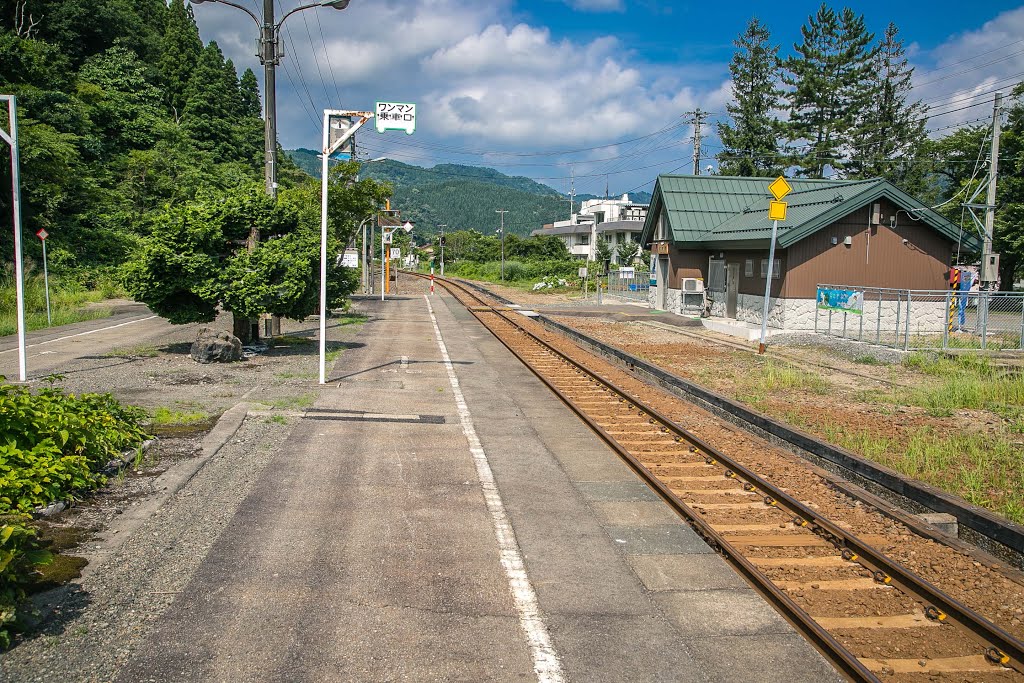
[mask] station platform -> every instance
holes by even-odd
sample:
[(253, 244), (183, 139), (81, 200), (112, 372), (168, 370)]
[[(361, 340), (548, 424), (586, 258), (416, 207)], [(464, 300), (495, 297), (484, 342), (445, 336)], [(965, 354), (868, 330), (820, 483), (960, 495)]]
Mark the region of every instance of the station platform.
[(353, 346), (336, 363), (330, 382), (265, 470), (188, 586), (160, 618), (145, 644), (120, 674), (121, 681), (783, 681), (790, 683), (843, 680), (832, 668), (459, 303), (440, 291), (434, 296), (407, 293), (386, 301), (361, 300), (356, 308), (370, 317)]

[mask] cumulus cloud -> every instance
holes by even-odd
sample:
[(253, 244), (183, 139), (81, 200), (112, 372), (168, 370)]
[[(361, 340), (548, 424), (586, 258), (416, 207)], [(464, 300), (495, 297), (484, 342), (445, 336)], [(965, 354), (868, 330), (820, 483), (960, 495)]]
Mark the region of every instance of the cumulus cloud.
[(996, 89), (1009, 95), (1024, 69), (1024, 8), (1017, 8), (1000, 14), (977, 29), (952, 36), (940, 46), (928, 52), (918, 52), (912, 61), (919, 66), (916, 70), (914, 96), (921, 99), (931, 108), (932, 116), (929, 127), (944, 126), (991, 116), (991, 100)]

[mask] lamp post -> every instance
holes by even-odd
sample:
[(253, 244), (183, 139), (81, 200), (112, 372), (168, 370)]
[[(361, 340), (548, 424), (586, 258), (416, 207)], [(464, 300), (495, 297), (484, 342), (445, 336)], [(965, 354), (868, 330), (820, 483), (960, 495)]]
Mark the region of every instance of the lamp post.
[(288, 11), (276, 24), (274, 18), (275, 4), (274, 0), (263, 0), (262, 20), (254, 13), (246, 7), (229, 0), (190, 0), (193, 5), (209, 2), (223, 4), (242, 10), (252, 18), (259, 28), (259, 53), (256, 55), (265, 69), (264, 93), (265, 97), (265, 188), (267, 195), (276, 196), (277, 186), (277, 137), (276, 104), (276, 68), (282, 56), (278, 48), (280, 29), (284, 22), (294, 13), (311, 8), (326, 7), (342, 10), (349, 6), (349, 0), (323, 0), (299, 6)]

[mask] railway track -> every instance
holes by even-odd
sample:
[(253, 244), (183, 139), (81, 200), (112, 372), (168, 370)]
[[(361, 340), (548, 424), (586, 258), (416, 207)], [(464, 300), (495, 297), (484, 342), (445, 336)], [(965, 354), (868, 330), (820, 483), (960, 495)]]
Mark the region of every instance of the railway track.
[(556, 347), (555, 335), (508, 308), (452, 280), (438, 281), (482, 323), (602, 439), (753, 586), (842, 672), (855, 681), (925, 681), (944, 676), (963, 681), (1024, 681), (1024, 643), (978, 613), (889, 557), (876, 546), (886, 544), (886, 538), (860, 537), (688, 431), (610, 379), (588, 368), (601, 366), (600, 361), (586, 362), (587, 352), (568, 353)]

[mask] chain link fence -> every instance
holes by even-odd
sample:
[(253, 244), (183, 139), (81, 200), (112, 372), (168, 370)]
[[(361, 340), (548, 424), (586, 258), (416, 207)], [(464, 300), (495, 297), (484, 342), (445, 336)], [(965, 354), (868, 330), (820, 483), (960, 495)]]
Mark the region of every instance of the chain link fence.
[(1024, 351), (1024, 292), (996, 292), (892, 289), (821, 284), (817, 289), (815, 317), (815, 332), (826, 335), (877, 344), (905, 350), (935, 350), (940, 349)]
[(645, 269), (635, 269), (631, 270), (614, 270), (605, 275), (590, 277), (587, 286), (587, 299), (596, 299), (600, 293), (601, 299), (607, 298), (647, 303), (650, 286), (650, 273)]

